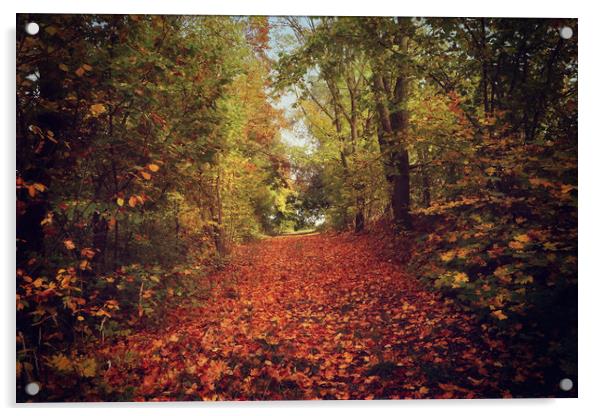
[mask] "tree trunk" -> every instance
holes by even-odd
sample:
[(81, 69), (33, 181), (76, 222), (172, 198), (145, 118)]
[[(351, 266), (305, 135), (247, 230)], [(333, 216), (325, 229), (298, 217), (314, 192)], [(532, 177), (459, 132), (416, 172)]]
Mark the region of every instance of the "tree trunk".
[[(18, 205), (16, 222), (17, 248), (17, 265), (21, 266), (27, 262), (30, 256), (39, 256), (44, 257), (44, 232), (41, 224), (50, 208), (47, 193), (37, 193), (35, 198), (30, 197), (26, 188), (21, 188), (18, 194), (18, 200), (22, 203)], [(55, 163), (54, 156), (57, 146), (49, 141), (44, 141), (40, 144), (37, 137), (32, 137), (32, 133), (24, 126), (18, 130), (17, 143), (17, 153), (24, 152), (24, 158), (17, 158), (18, 175), (27, 183), (43, 183), (48, 189), (52, 186), (49, 172)], [(39, 75), (39, 97), (50, 102), (62, 100), (66, 92), (62, 87), (62, 80), (55, 69), (58, 64), (55, 60), (42, 61), (38, 67)], [(26, 122), (35, 125), (45, 132), (50, 130), (59, 138), (67, 128), (69, 123), (64, 114), (60, 110), (44, 109)], [(37, 145), (37, 150), (32, 153), (30, 149)], [(23, 110), (21, 114), (27, 114), (27, 110)], [(21, 104), (17, 98), (17, 105)]]
[(218, 166), (215, 189), (216, 196), (217, 214), (213, 219), (216, 224), (214, 227), (214, 236), (216, 248), (217, 252), (221, 255), (226, 254), (226, 250), (224, 230), (223, 225), (223, 211), (221, 195), (221, 169), (218, 162)]
[[(393, 212), (395, 227), (399, 229), (412, 229), (412, 224), (409, 212), (410, 206), (410, 168), (407, 147), (408, 114), (407, 107), (408, 91), (407, 64), (401, 63), (398, 68), (393, 95), (390, 99), (382, 71), (375, 71), (373, 86), (376, 99), (376, 106), (381, 125), (379, 140), (381, 151), (384, 155), (385, 167), (385, 175), (391, 186), (391, 204)], [(409, 38), (402, 31), (400, 41), (400, 52), (407, 55)], [(400, 19), (400, 30), (403, 30), (405, 23)]]
[(364, 204), (365, 202), (363, 197), (358, 197), (356, 200), (357, 212), (356, 210), (355, 221), (355, 232), (358, 233), (362, 231), (363, 231), (365, 225)]
[(393, 195), (392, 201), (393, 205), (395, 223), (398, 228), (411, 229), (412, 225), (411, 218), (409, 213), (410, 207), (410, 171), (409, 156), (407, 148), (408, 138), (408, 127), (409, 115), (407, 107), (409, 94), (409, 87), (407, 58), (409, 38), (406, 32), (407, 28), (407, 22), (404, 18), (399, 18), (398, 23), (400, 33), (399, 48), (405, 59), (399, 65), (397, 77), (394, 90), (393, 105), (393, 109), (391, 112), (391, 126), (393, 130), (395, 141), (394, 146), (393, 159), (396, 169), (394, 178)]

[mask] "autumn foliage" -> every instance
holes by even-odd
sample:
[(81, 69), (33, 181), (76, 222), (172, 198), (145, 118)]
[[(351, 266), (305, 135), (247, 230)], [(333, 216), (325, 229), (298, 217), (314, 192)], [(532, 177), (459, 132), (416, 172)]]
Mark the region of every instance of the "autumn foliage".
[[(17, 31), (17, 167), (16, 372), (18, 401), (235, 400), (461, 398), (577, 396), (576, 390), (560, 392), (559, 379), (577, 379), (577, 21), (570, 19), (260, 17), (101, 15), (18, 15), (18, 25), (34, 20), (41, 26), (37, 37)], [(23, 388), (34, 380), (43, 387), (39, 395), (29, 398)], [(561, 38), (557, 30), (566, 24), (575, 31), (572, 39)]]

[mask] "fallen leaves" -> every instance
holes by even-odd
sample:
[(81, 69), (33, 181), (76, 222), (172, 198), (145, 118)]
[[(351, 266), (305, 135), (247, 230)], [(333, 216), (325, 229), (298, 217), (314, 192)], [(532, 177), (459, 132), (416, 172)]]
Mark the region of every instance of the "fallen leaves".
[(82, 376), (90, 378), (95, 376), (97, 371), (97, 363), (95, 359), (93, 358), (88, 358), (81, 361), (78, 365), (78, 369)]
[(61, 353), (50, 357), (49, 362), (50, 365), (55, 368), (59, 371), (67, 371), (71, 369), (72, 365), (71, 360), (67, 358), (64, 354)]
[[(211, 278), (218, 282), (208, 303), (198, 308), (174, 310), (166, 318), (164, 324), (169, 330), (147, 330), (128, 337), (125, 344), (119, 344), (106, 353), (115, 363), (119, 357), (134, 350), (140, 358), (139, 369), (132, 371), (131, 365), (114, 365), (106, 376), (106, 381), (120, 387), (126, 377), (134, 388), (136, 400), (171, 400), (184, 394), (187, 399), (217, 400), (320, 399), (423, 398), (485, 397), (485, 392), (497, 391), (495, 358), (484, 353), (465, 336), (475, 330), (470, 318), (421, 288), (417, 281), (395, 265), (377, 258), (370, 237), (355, 238), (318, 235), (272, 239), (238, 248), (230, 265)], [(459, 383), (440, 382), (431, 368), (445, 368)], [(464, 285), (470, 281), (468, 274), (459, 272), (449, 276), (453, 284)], [(502, 310), (492, 313), (497, 320), (507, 319)], [(503, 352), (503, 345), (497, 344), (496, 351)], [(237, 296), (226, 296), (234, 290)], [(139, 371), (145, 376), (136, 378)], [(231, 276), (238, 276), (233, 284)]]
[(526, 234), (521, 234), (514, 237), (514, 240), (525, 244), (529, 243), (531, 240), (531, 238)]

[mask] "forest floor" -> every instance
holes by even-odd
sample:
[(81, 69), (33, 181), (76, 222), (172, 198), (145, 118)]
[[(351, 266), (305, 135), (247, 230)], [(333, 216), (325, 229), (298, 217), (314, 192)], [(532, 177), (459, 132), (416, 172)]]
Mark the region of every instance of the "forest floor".
[(215, 283), (212, 295), (200, 306), (183, 305), (167, 314), (159, 327), (138, 332), (100, 351), (112, 362), (103, 379), (118, 392), (130, 392), (126, 400), (230, 400), (439, 398), (510, 397), (505, 380), (518, 375), (503, 373), (504, 347), (499, 340), (488, 340), (472, 317), (438, 295), (424, 289), (416, 278), (405, 272), (403, 266), (385, 258), (385, 243), (372, 235), (332, 234), (314, 234), (271, 238), (236, 248), (227, 267), (211, 276)]

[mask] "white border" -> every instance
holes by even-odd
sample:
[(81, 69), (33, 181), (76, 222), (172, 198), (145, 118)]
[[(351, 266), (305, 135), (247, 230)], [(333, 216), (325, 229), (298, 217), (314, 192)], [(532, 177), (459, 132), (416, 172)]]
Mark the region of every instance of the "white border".
[[(304, 0), (287, 2), (283, 0), (225, 0), (210, 2), (199, 0), (144, 1), (138, 0), (109, 0), (87, 1), (53, 0), (18, 2), (4, 0), (1, 4), (2, 36), (1, 48), (2, 91), (0, 97), (5, 105), (0, 113), (3, 136), (0, 140), (2, 151), (0, 190), (3, 196), (0, 252), (4, 273), (1, 278), (4, 286), (0, 296), (3, 301), (3, 334), (1, 347), (0, 406), (9, 407), (8, 414), (97, 414), (138, 412), (161, 415), (174, 412), (184, 415), (238, 413), (257, 415), (276, 414), (304, 415), (309, 412), (320, 416), (340, 411), (348, 415), (363, 415), (367, 413), (398, 414), (405, 411), (427, 415), (505, 415), (521, 411), (552, 415), (592, 414), (601, 408), (600, 334), (602, 329), (599, 323), (602, 294), (602, 265), (599, 244), (602, 237), (599, 218), (602, 210), (600, 160), (602, 156), (600, 112), (601, 84), (600, 31), (602, 17), (592, 1), (549, 0), (535, 3), (522, 0), (480, 1), (458, 0), (427, 1), (377, 0), (350, 1)], [(543, 17), (579, 17), (579, 222), (579, 279), (579, 399), (553, 400), (503, 400), (375, 402), (284, 402), (236, 403), (120, 404), (40, 405), (15, 407), (14, 356), (15, 318), (14, 301), (14, 233), (15, 102), (14, 64), (15, 60), (15, 16), (16, 12), (61, 13), (149, 13), (188, 14), (341, 15), (466, 16)]]
[(96, 2), (74, 0), (34, 1), (19, 3), (15, 8), (21, 12), (54, 13), (115, 13), (176, 14), (275, 15), (352, 15), (356, 16), (371, 15), (389, 16), (393, 15), (416, 16), (444, 16), (551, 17), (577, 17), (580, 7), (577, 0), (572, 2), (553, 0), (547, 0), (542, 8), (522, 0), (507, 0), (496, 2), (485, 2), (465, 0), (445, 1), (423, 0), (412, 2), (378, 0), (364, 1), (354, 0), (340, 1), (308, 0), (296, 1), (260, 0), (226, 0), (210, 2), (195, 0), (159, 1), (113, 0), (104, 0)]

